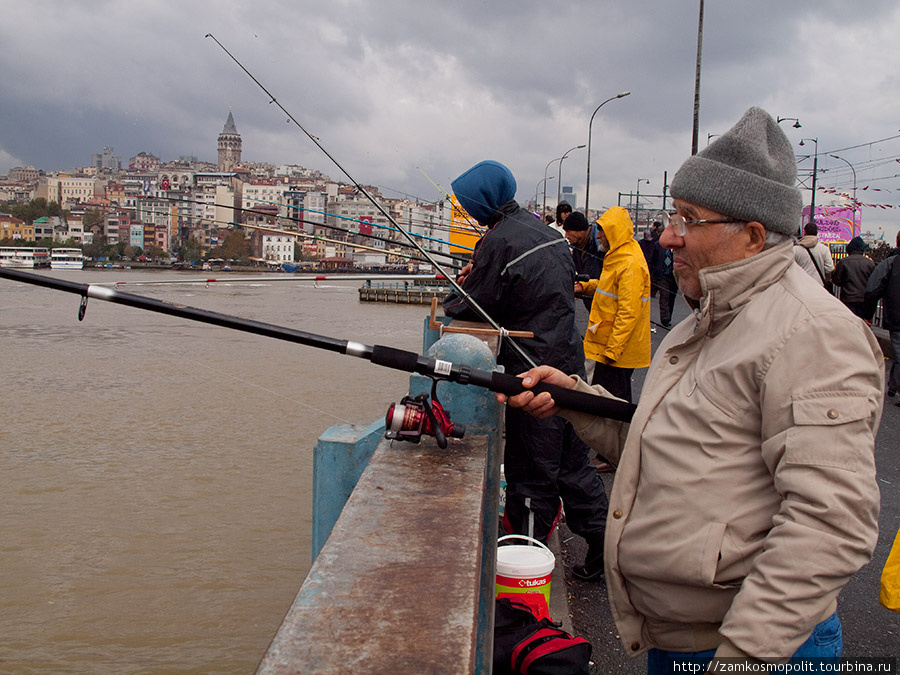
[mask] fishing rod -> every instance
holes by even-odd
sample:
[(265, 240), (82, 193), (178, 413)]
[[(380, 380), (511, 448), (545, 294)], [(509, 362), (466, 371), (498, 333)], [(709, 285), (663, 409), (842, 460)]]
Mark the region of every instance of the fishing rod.
[[(80, 321), (84, 319), (89, 298), (95, 299), (268, 337), (364, 359), (378, 365), (430, 377), (436, 382), (441, 380), (478, 386), (510, 396), (525, 392), (521, 378), (501, 372), (478, 369), (386, 346), (371, 346), (353, 341), (329, 337), (280, 326), (219, 313), (120, 291), (110, 287), (79, 283), (9, 268), (0, 268), (0, 276), (11, 280), (79, 295), (82, 301), (77, 314)], [(635, 408), (634, 404), (546, 384), (539, 384), (531, 389), (536, 395), (547, 391), (561, 407), (624, 422), (631, 421)]]
[[(301, 132), (309, 138), (348, 179), (378, 210), (432, 265), (446, 277), (453, 288), (473, 311), (500, 334), (502, 341), (506, 332), (472, 297), (454, 278), (450, 276), (436, 260), (423, 248), (414, 239), (366, 189), (333, 157), (317, 138), (308, 131), (294, 117), (254, 75), (211, 33), (207, 33), (206, 37), (211, 38), (270, 99), (270, 104), (274, 103)], [(508, 343), (523, 361), (533, 367), (537, 366), (515, 340), (507, 337)]]

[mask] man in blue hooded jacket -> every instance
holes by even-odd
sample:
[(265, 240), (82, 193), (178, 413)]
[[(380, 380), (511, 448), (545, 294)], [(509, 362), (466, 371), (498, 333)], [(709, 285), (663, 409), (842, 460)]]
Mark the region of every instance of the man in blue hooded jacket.
[[(498, 162), (484, 160), (452, 181), (452, 190), (467, 214), (489, 229), (476, 248), (471, 270), (465, 278), (463, 289), (494, 321), (507, 330), (533, 331), (534, 337), (516, 342), (534, 363), (549, 363), (576, 373), (584, 370), (581, 337), (575, 330), (574, 289), (575, 269), (566, 239), (515, 203), (516, 182), (510, 170)], [(562, 498), (568, 527), (588, 541), (588, 556), (584, 566), (576, 566), (572, 573), (583, 579), (599, 579), (603, 569), (603, 542), (607, 505), (605, 490), (589, 460), (589, 449), (560, 417), (540, 421), (515, 408), (506, 408), (505, 474), (507, 482), (506, 529), (519, 534), (533, 532), (535, 537), (544, 541), (556, 525)], [(503, 338), (497, 361), (510, 373), (518, 374), (531, 366)], [(445, 305), (445, 313), (463, 318), (479, 320), (464, 303)]]

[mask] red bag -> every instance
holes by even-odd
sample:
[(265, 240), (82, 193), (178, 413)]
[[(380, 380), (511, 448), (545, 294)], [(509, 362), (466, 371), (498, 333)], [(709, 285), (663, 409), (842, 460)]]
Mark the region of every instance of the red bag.
[(496, 599), (494, 642), (494, 675), (589, 675), (592, 646), (585, 638), (571, 636), (546, 618), (538, 620), (526, 604), (506, 598)]

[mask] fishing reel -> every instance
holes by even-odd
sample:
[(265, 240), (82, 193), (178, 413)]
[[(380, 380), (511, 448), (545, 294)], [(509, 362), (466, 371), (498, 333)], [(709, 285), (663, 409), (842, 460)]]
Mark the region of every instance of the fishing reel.
[(460, 438), (464, 436), (465, 429), (463, 425), (454, 424), (436, 396), (437, 379), (433, 379), (430, 402), (428, 394), (421, 394), (414, 397), (404, 396), (399, 403), (391, 403), (385, 419), (386, 429), (385, 437), (394, 440), (402, 440), (418, 443), (423, 435), (435, 436), (439, 448), (447, 448), (447, 437)]

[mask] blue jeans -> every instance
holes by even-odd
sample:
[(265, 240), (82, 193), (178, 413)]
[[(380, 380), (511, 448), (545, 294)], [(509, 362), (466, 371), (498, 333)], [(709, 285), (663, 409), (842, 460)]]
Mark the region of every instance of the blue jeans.
[[(836, 612), (827, 619), (816, 626), (810, 636), (797, 650), (791, 659), (792, 663), (809, 660), (828, 659), (838, 659), (842, 653), (842, 627)], [(687, 662), (704, 665), (709, 663), (715, 654), (715, 649), (690, 653), (653, 649), (648, 652), (648, 675), (667, 675), (672, 673), (687, 672), (683, 669), (675, 670), (671, 667), (674, 661)], [(820, 672), (814, 662), (811, 667), (803, 672)]]

